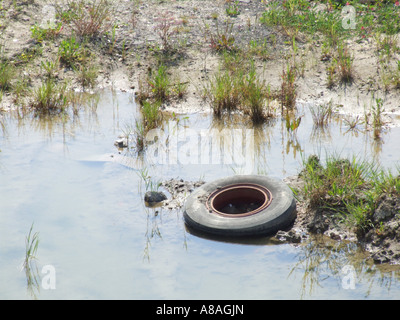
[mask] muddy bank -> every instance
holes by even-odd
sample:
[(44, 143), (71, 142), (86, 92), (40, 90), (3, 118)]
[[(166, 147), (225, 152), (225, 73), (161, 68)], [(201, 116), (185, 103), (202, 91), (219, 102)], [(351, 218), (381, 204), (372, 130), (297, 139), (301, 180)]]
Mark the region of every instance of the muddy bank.
[[(337, 241), (350, 241), (359, 243), (370, 255), (370, 257), (376, 263), (381, 263), (400, 264), (400, 197), (385, 196), (379, 201), (374, 212), (370, 217), (370, 229), (363, 232), (357, 231), (353, 229), (342, 219), (332, 216), (332, 213), (322, 210), (310, 210), (306, 202), (300, 197), (297, 202), (298, 216), (291, 230), (278, 233), (278, 237), (284, 241), (295, 242), (301, 234), (304, 238), (306, 234), (321, 234)], [(303, 180), (298, 176), (288, 178), (284, 180), (293, 188), (298, 189), (302, 187)]]
[[(294, 245), (307, 241), (311, 237), (317, 235), (321, 235), (335, 241), (339, 241), (354, 242), (362, 246), (369, 256), (375, 263), (400, 264), (400, 198), (384, 197), (380, 202), (371, 218), (371, 225), (378, 226), (378, 228), (374, 227), (363, 233), (357, 232), (342, 220), (328, 212), (321, 210), (310, 210), (305, 200), (298, 194), (296, 203), (297, 217), (290, 229), (280, 230), (270, 238), (274, 241), (290, 243)], [(172, 179), (162, 182), (162, 187), (166, 189), (169, 193), (168, 199), (159, 204), (164, 208), (170, 210), (181, 210), (187, 197), (196, 188), (204, 184), (204, 181), (186, 181), (182, 179)], [(283, 179), (292, 189), (301, 189), (303, 182), (299, 176), (293, 176)]]

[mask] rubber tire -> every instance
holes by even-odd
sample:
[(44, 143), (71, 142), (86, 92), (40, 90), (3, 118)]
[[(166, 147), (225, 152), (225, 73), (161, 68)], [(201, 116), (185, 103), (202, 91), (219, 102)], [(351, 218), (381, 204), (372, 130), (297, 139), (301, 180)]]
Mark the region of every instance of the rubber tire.
[[(219, 236), (238, 237), (261, 236), (269, 235), (287, 227), (293, 222), (296, 217), (296, 203), (291, 189), (283, 182), (266, 176), (250, 175), (237, 175), (235, 176), (219, 179), (215, 181), (207, 183), (196, 189), (187, 199), (184, 206), (184, 216), (185, 222), (189, 227), (199, 231)], [(214, 212), (210, 212), (206, 207), (204, 199), (206, 199), (211, 193), (219, 188), (238, 183), (254, 183), (265, 187), (272, 193), (272, 200), (269, 206), (263, 210), (253, 215), (241, 217), (226, 217)]]

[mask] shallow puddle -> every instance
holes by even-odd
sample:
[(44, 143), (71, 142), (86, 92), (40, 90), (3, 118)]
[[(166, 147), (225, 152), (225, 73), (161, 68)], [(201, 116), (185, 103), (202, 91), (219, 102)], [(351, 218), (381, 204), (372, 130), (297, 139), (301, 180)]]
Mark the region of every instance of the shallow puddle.
[[(331, 153), (375, 160), (387, 168), (394, 168), (400, 159), (399, 128), (383, 133), (380, 141), (373, 140), (371, 133), (351, 131), (339, 120), (333, 120), (325, 129), (314, 129), (307, 105), (300, 106), (300, 114), (305, 114), (296, 134), (287, 132), (285, 122), (278, 119), (258, 129), (253, 129), (245, 123), (235, 122), (231, 125), (212, 122), (211, 114), (191, 114), (172, 118), (156, 133), (158, 137), (143, 157), (137, 157), (131, 148), (123, 149), (120, 155), (113, 143), (121, 133), (128, 134), (138, 113), (129, 93), (103, 93), (96, 111), (84, 110), (74, 119), (49, 123), (26, 119), (18, 121), (12, 117), (4, 119), (4, 131), (0, 128), (0, 276), (0, 299), (286, 299), (315, 298), (338, 299), (356, 298), (395, 299), (400, 296), (399, 267), (376, 266), (365, 261), (365, 255), (355, 244), (316, 238), (302, 245), (277, 244), (267, 239), (261, 239), (256, 243), (238, 243), (211, 240), (189, 232), (185, 227), (181, 211), (146, 207), (143, 202), (144, 192), (161, 181), (176, 178), (192, 181), (202, 179), (209, 181), (229, 175), (245, 173), (267, 174), (281, 179), (299, 173), (302, 158), (314, 153), (324, 156)], [(25, 239), (32, 224), (40, 239), (34, 267), (27, 274), (22, 267), (25, 256)], [(37, 282), (27, 282), (36, 276)]]

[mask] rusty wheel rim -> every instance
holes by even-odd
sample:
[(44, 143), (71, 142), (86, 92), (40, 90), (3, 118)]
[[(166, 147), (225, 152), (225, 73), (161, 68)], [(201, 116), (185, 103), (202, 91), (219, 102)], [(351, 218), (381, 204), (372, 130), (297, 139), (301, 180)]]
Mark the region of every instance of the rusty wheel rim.
[(256, 214), (262, 211), (269, 206), (272, 200), (272, 195), (270, 191), (262, 185), (246, 183), (244, 184), (232, 184), (218, 189), (210, 194), (207, 199), (206, 204), (207, 209), (211, 212), (217, 213), (218, 215), (235, 218), (244, 217)]

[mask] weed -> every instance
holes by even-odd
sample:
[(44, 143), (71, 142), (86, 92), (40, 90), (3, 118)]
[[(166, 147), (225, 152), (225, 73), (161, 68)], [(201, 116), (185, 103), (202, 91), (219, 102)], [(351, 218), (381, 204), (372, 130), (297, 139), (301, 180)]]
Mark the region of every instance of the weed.
[(327, 1), (327, 10), (313, 10), (316, 2), (303, 0), (299, 1), (295, 0), (282, 1), (269, 1), (269, 7), (262, 15), (261, 22), (271, 26), (278, 26), (288, 29), (297, 29), (301, 32), (309, 34), (316, 38), (321, 34), (324, 36), (331, 46), (335, 46), (343, 38), (358, 34), (362, 39), (372, 33), (371, 30), (388, 35), (396, 35), (400, 30), (400, 18), (398, 8), (393, 8), (393, 4), (389, 1), (373, 1), (376, 3), (372, 5), (370, 0), (368, 6), (355, 1), (351, 4), (356, 7), (357, 15), (357, 24), (362, 26), (358, 30), (354, 30), (343, 28), (342, 23), (343, 22), (342, 9), (345, 2), (331, 1)]
[(228, 71), (230, 74), (235, 75), (240, 73), (244, 74), (245, 72), (251, 68), (251, 61), (248, 57), (245, 52), (241, 51), (235, 52), (224, 51), (223, 53), (222, 51), (222, 69)]
[(384, 123), (382, 119), (382, 114), (384, 111), (382, 98), (378, 98), (376, 99), (375, 100), (376, 104), (371, 106), (372, 122), (372, 123), (374, 138), (379, 138), (383, 127)]
[(171, 48), (171, 36), (177, 32), (177, 26), (183, 23), (182, 22), (182, 21), (177, 19), (173, 16), (171, 12), (167, 11), (161, 14), (161, 16), (156, 19), (157, 24), (154, 28), (162, 43), (163, 49), (165, 51), (169, 51)]
[(346, 216), (347, 224), (354, 225), (360, 231), (365, 230), (371, 226), (371, 222), (370, 217), (371, 214), (374, 210), (375, 206), (370, 197), (366, 194), (364, 201), (358, 200), (360, 201), (348, 202), (345, 204), (347, 213)]
[(174, 83), (172, 83), (167, 67), (163, 64), (160, 64), (155, 71), (149, 66), (147, 74), (143, 79), (143, 77), (139, 78), (138, 85), (139, 89), (136, 95), (136, 99), (142, 106), (145, 101), (154, 100), (160, 104), (161, 103), (167, 101), (171, 98), (175, 96), (179, 99), (183, 98), (187, 91), (187, 86), (188, 82), (183, 82), (176, 78)]
[(377, 10), (376, 15), (376, 20), (372, 21), (377, 24), (377, 29), (378, 31), (388, 35), (392, 35), (396, 34), (400, 32), (400, 18), (399, 13), (397, 8), (393, 9), (392, 5), (389, 3), (388, 5), (382, 6)]
[[(345, 83), (350, 83), (354, 80), (353, 59), (347, 46), (345, 46), (342, 42), (338, 42), (336, 47), (337, 51), (336, 54), (333, 54), (332, 59), (330, 63), (327, 67), (327, 88), (332, 88), (335, 84), (337, 76), (340, 82)], [(331, 52), (332, 48), (325, 47), (325, 50), (323, 50), (323, 57), (322, 59), (326, 58), (327, 59), (331, 58)]]
[(310, 207), (314, 208), (319, 207), (323, 207), (329, 209), (334, 206), (343, 207), (346, 201), (351, 197), (355, 187), (363, 182), (363, 180), (360, 176), (357, 169), (352, 164), (349, 160), (345, 160), (333, 158), (327, 159), (325, 169), (320, 163), (318, 157), (309, 157), (304, 166), (302, 173), (305, 183), (305, 194), (309, 202)]
[(145, 190), (148, 191), (158, 191), (159, 187), (163, 184), (162, 183), (161, 181), (154, 181), (150, 175), (149, 176), (148, 169), (146, 168), (142, 168), (144, 169), (139, 170), (138, 175), (145, 184)]
[(147, 132), (152, 129), (157, 128), (161, 122), (162, 119), (161, 114), (159, 110), (161, 104), (157, 101), (153, 103), (148, 101), (144, 101), (141, 110), (143, 117), (143, 124), (145, 131), (146, 132)]
[(346, 125), (349, 126), (349, 130), (357, 130), (357, 128), (358, 124), (362, 124), (363, 123), (360, 119), (360, 117), (358, 114), (357, 116), (343, 119)]
[(269, 89), (256, 73), (256, 69), (253, 61), (241, 61), (241, 56), (233, 54), (224, 53), (224, 70), (219, 70), (210, 80), (205, 90), (205, 96), (212, 108), (215, 116), (220, 117), (225, 114), (230, 114), (234, 111), (239, 110), (248, 115), (254, 124), (259, 124), (265, 121), (269, 117), (273, 115), (269, 107), (269, 101), (271, 94)]
[(150, 78), (148, 81), (149, 84), (153, 93), (154, 98), (159, 101), (162, 102), (168, 100), (170, 96), (170, 81), (166, 66), (162, 64), (161, 64), (156, 71), (152, 71)]
[(39, 234), (40, 233), (36, 232), (32, 234), (33, 222), (27, 236), (25, 240), (25, 258), (22, 267), (25, 271), (27, 282), (27, 286), (28, 290), (33, 297), (36, 297), (35, 293), (35, 289), (39, 291), (39, 274), (37, 269), (37, 265), (33, 264), (34, 259), (36, 259), (36, 255), (39, 243)]
[(264, 42), (260, 43), (255, 40), (250, 40), (249, 45), (249, 53), (250, 55), (254, 55), (258, 57), (262, 60), (267, 60), (270, 56), (269, 50), (267, 45), (267, 41), (265, 39)]
[(374, 177), (375, 185), (374, 183), (375, 189), (375, 193), (379, 196), (380, 194), (395, 195), (399, 195), (400, 193), (400, 176), (398, 175), (394, 175), (390, 170), (388, 171), (377, 171)]
[(173, 90), (175, 93), (178, 99), (182, 99), (186, 94), (187, 93), (188, 83), (186, 82), (177, 81), (174, 86)]
[(41, 61), (41, 67), (45, 72), (45, 74), (46, 78), (51, 79), (55, 77), (55, 74), (58, 69), (59, 65), (59, 60), (57, 59), (55, 59), (51, 61), (47, 60), (45, 61)]
[(335, 77), (337, 66), (337, 61), (336, 59), (332, 59), (331, 63), (328, 65), (327, 70), (327, 86), (328, 88), (332, 88), (334, 86), (335, 82)]
[(41, 43), (45, 40), (54, 40), (60, 33), (62, 29), (62, 23), (60, 22), (52, 28), (51, 27), (47, 28), (43, 28), (35, 24), (35, 25), (31, 27), (31, 34), (32, 38)]
[(142, 121), (136, 120), (135, 121), (135, 127), (134, 131), (135, 141), (135, 146), (138, 153), (142, 152), (145, 148), (145, 134), (146, 134), (144, 125)]
[(87, 54), (77, 41), (75, 37), (75, 36), (72, 35), (71, 37), (67, 39), (62, 41), (60, 45), (58, 55), (59, 53), (60, 61), (62, 62), (66, 65), (70, 67), (74, 67), (75, 64), (81, 62)]
[(36, 259), (36, 255), (39, 243), (39, 236), (38, 232), (33, 233), (32, 235), (33, 226), (33, 222), (28, 233), (28, 234), (25, 240), (25, 245), (26, 251), (25, 249), (25, 254), (24, 265), (23, 263), (24, 268), (29, 268), (30, 261), (33, 259)]
[(230, 112), (237, 109), (240, 104), (241, 100), (241, 96), (240, 85), (241, 80), (240, 76), (231, 75), (228, 71), (219, 71), (214, 77), (213, 81), (211, 81), (210, 86), (207, 91), (207, 97), (209, 100), (213, 109), (215, 115), (219, 117), (225, 112)]
[(400, 70), (395, 70), (392, 74), (392, 80), (391, 82), (394, 87), (394, 88), (399, 89), (400, 89)]
[(53, 79), (46, 79), (42, 85), (34, 91), (33, 101), (32, 101), (31, 105), (35, 111), (35, 115), (42, 116), (56, 114), (64, 112), (68, 104), (66, 84), (56, 84)]
[(88, 63), (77, 64), (74, 68), (74, 69), (78, 76), (77, 80), (81, 85), (83, 89), (88, 88), (94, 88), (98, 74), (98, 67), (93, 63), (90, 62)]
[(329, 12), (317, 12), (313, 10), (310, 10), (310, 5), (308, 1), (299, 1), (291, 0), (286, 2), (281, 6), (279, 1), (273, 1), (269, 7), (269, 10), (265, 11), (261, 19), (261, 22), (271, 26), (280, 26), (285, 28), (286, 30), (293, 29), (315, 35), (321, 33), (330, 37), (332, 41), (337, 40), (339, 32), (344, 33), (341, 24), (340, 10)]
[(255, 70), (254, 63), (252, 63), (249, 73), (245, 76), (242, 93), (243, 97), (243, 105), (245, 109), (250, 115), (251, 121), (255, 124), (263, 123), (267, 117), (271, 115), (269, 109), (267, 114), (265, 113), (264, 108), (266, 100), (266, 96), (264, 91), (265, 85), (260, 80), (257, 76)]
[(282, 108), (285, 107), (288, 109), (293, 109), (295, 106), (297, 93), (296, 90), (295, 79), (296, 81), (296, 71), (294, 67), (287, 64), (286, 69), (287, 70), (284, 69), (281, 76), (282, 80), (281, 87), (281, 91), (280, 96)]
[(291, 112), (286, 112), (285, 117), (286, 131), (292, 134), (296, 133), (297, 130), (300, 125), (302, 118), (302, 116), (297, 117)]
[(104, 33), (110, 29), (112, 25), (111, 19), (112, 15), (112, 10), (111, 3), (107, 0), (95, 0), (93, 1), (79, 0), (77, 1), (68, 1), (68, 9), (64, 11), (58, 10), (60, 16), (64, 18), (64, 20), (72, 24), (72, 27), (77, 36), (82, 37), (92, 37)]
[(211, 32), (208, 28), (206, 32), (206, 36), (210, 44), (211, 49), (217, 52), (222, 52), (226, 51), (231, 52), (236, 51), (235, 42), (235, 38), (232, 33), (233, 29), (233, 23), (227, 21), (223, 30), (220, 30), (218, 21), (216, 21), (216, 33)]
[(13, 85), (14, 101), (16, 104), (20, 103), (22, 98), (25, 97), (30, 90), (29, 85), (30, 87), (30, 79), (26, 77), (22, 77), (22, 78), (17, 79)]
[(138, 104), (143, 105), (143, 102), (151, 98), (151, 88), (149, 84), (147, 79), (145, 80), (144, 81), (141, 77), (138, 81), (138, 90), (136, 94), (136, 100), (140, 103)]
[(160, 111), (160, 102), (158, 101), (152, 102), (145, 99), (142, 103), (140, 110), (142, 116), (140, 120), (136, 118), (135, 123), (134, 132), (135, 140), (134, 142), (136, 151), (139, 153), (145, 150), (146, 146), (146, 142), (145, 138), (147, 133), (151, 130), (156, 128), (161, 125), (163, 118), (162, 114)]
[(353, 61), (353, 60), (347, 47), (339, 43), (338, 48), (337, 66), (339, 73), (341, 82), (349, 83), (353, 81), (354, 74), (352, 65)]
[(389, 59), (397, 52), (399, 51), (397, 35), (382, 35), (378, 32), (375, 37), (377, 47), (377, 51), (381, 56), (386, 57)]
[(111, 37), (109, 47), (109, 51), (108, 49), (109, 54), (113, 54), (112, 53), (114, 49), (117, 38), (116, 35), (116, 30), (118, 27), (118, 25), (116, 24), (114, 25), (113, 26), (111, 32)]
[(239, 15), (240, 14), (240, 10), (238, 1), (236, 1), (232, 4), (228, 4), (226, 11), (227, 15), (231, 17), (235, 17)]
[(28, 63), (33, 60), (37, 57), (42, 55), (43, 49), (43, 48), (41, 44), (38, 44), (33, 46), (23, 50), (23, 51), (18, 57), (16, 63), (15, 61), (15, 65), (25, 64)]
[(332, 103), (327, 103), (329, 104), (319, 105), (314, 105), (309, 107), (312, 116), (313, 122), (315, 126), (323, 126), (327, 125), (331, 118), (332, 114)]
[(13, 78), (15, 74), (15, 69), (13, 65), (12, 65), (6, 61), (2, 62), (0, 62), (0, 90), (2, 91), (6, 91), (10, 89), (11, 87), (11, 81)]

